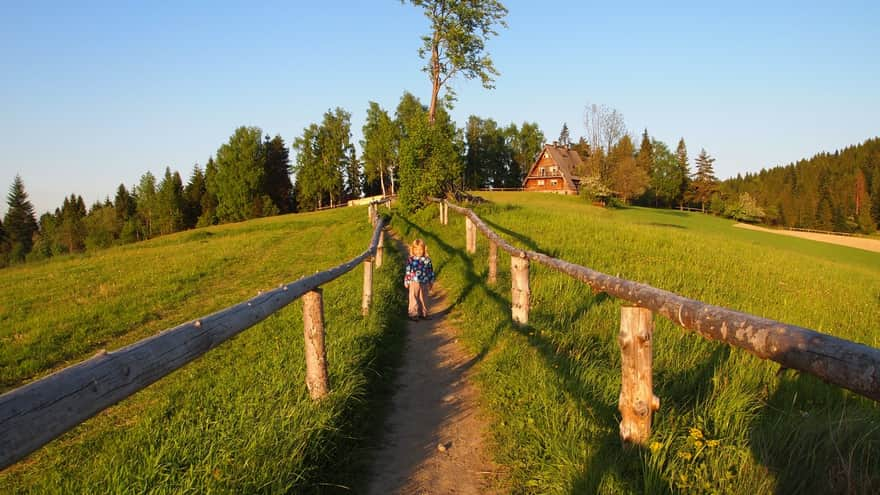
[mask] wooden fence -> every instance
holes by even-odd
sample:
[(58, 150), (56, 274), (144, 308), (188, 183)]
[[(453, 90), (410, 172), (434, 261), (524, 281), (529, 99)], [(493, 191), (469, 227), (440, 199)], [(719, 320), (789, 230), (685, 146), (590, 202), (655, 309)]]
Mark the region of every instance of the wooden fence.
[(302, 296), (306, 369), (306, 385), (313, 400), (320, 399), (328, 393), (329, 385), (324, 338), (322, 287), (363, 263), (364, 275), (362, 310), (364, 315), (368, 314), (372, 296), (372, 267), (380, 267), (383, 259), (384, 221), (378, 214), (379, 201), (368, 205), (368, 219), (374, 227), (369, 247), (359, 256), (335, 267), (278, 287), (241, 303), (170, 329), (115, 351), (101, 351), (92, 358), (4, 394), (0, 396), (0, 469), (7, 467), (85, 420), (176, 370), (232, 337), (258, 323)]
[(679, 326), (711, 340), (717, 340), (744, 349), (762, 359), (771, 359), (784, 367), (809, 373), (829, 383), (845, 388), (876, 401), (880, 401), (880, 350), (812, 330), (708, 304), (667, 291), (606, 274), (540, 253), (519, 249), (508, 243), (488, 227), (473, 211), (449, 203), (445, 200), (433, 200), (439, 203), (441, 224), (448, 225), (448, 209), (465, 216), (466, 252), (476, 253), (476, 232), (480, 231), (489, 241), (489, 283), (495, 283), (497, 271), (497, 248), (501, 248), (511, 255), (512, 303), (512, 318), (515, 323), (527, 325), (529, 313), (529, 262), (535, 261), (590, 285), (594, 291), (603, 292), (628, 302), (633, 306), (622, 308), (619, 340), (622, 358), (622, 386), (619, 405), (622, 417), (620, 432), (622, 441), (645, 444), (650, 435), (652, 413), (659, 408), (659, 400), (652, 391), (652, 348), (653, 314), (658, 313)]

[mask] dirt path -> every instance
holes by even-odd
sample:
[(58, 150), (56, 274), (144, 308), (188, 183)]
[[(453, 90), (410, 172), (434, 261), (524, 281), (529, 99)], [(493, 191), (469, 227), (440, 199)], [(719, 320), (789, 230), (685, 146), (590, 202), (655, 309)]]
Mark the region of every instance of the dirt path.
[(476, 359), (467, 354), (457, 339), (457, 331), (448, 320), (450, 303), (439, 284), (435, 284), (429, 299), (431, 319), (408, 323), (404, 360), (398, 374), (392, 412), (386, 421), (383, 444), (374, 459), (373, 478), (367, 494), (476, 494), (491, 493), (490, 486), (498, 468), (489, 461), (484, 448), (483, 436), (488, 430), (485, 420), (480, 417), (477, 406), (477, 392), (469, 380), (469, 372)]
[(880, 241), (876, 240), (859, 237), (854, 237), (815, 233), (774, 229), (770, 229), (748, 224), (736, 223), (735, 227), (772, 233), (808, 239), (860, 249), (875, 252), (880, 252)]

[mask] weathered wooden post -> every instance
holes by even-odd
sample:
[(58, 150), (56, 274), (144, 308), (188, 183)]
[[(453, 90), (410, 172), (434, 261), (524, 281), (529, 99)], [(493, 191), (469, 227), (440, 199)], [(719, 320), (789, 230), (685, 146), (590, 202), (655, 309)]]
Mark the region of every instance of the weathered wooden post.
[(372, 203), (368, 205), (368, 222), (372, 225), (374, 225), (373, 212), (373, 205)]
[(491, 240), (489, 241), (488, 272), (488, 283), (494, 285), (497, 281), (497, 244)]
[(512, 293), (511, 299), (512, 307), (512, 318), (515, 323), (524, 325), (528, 324), (530, 298), (529, 275), (529, 261), (527, 257), (523, 256), (511, 256), (511, 271)]
[(442, 200), (438, 203), (439, 211), (439, 221), (441, 225), (445, 225), (444, 217), (445, 201), (446, 200)]
[(314, 400), (321, 399), (329, 393), (329, 382), (326, 356), (322, 288), (316, 288), (302, 295), (306, 370), (306, 383), (310, 396)]
[(476, 227), (473, 221), (468, 217), (466, 217), (466, 251), (469, 253), (475, 253), (476, 249)]
[(363, 262), (364, 270), (363, 291), (362, 306), (362, 313), (364, 316), (368, 315), (372, 297), (372, 276), (373, 268), (372, 259), (369, 258)]
[(375, 268), (379, 269), (382, 265), (383, 261), (384, 229), (380, 233), (376, 251)]
[(647, 445), (651, 431), (652, 413), (659, 408), (659, 399), (653, 394), (652, 383), (652, 354), (653, 314), (651, 310), (639, 307), (622, 307), (619, 340), (621, 351), (622, 380), (618, 406), (622, 417), (620, 424), (620, 435), (622, 442)]

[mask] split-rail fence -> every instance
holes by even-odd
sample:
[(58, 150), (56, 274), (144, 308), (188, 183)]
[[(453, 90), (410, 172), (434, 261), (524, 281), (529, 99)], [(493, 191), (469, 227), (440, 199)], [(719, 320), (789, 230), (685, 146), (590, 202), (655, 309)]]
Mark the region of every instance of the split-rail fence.
[(622, 379), (619, 409), (621, 413), (620, 437), (626, 443), (646, 444), (650, 436), (652, 415), (659, 407), (659, 399), (653, 394), (652, 371), (652, 355), (653, 315), (657, 312), (679, 326), (709, 339), (721, 341), (749, 352), (760, 358), (774, 361), (786, 368), (799, 370), (813, 375), (828, 383), (845, 388), (876, 401), (880, 401), (880, 350), (861, 344), (808, 329), (705, 303), (644, 284), (609, 275), (537, 252), (520, 249), (510, 244), (487, 226), (472, 210), (451, 204), (447, 200), (433, 199), (440, 206), (440, 223), (447, 226), (449, 209), (465, 216), (466, 252), (476, 253), (477, 230), (488, 239), (488, 284), (495, 284), (497, 280), (497, 263), (499, 246), (511, 256), (512, 318), (516, 324), (528, 325), (530, 292), (529, 263), (534, 261), (588, 284), (595, 292), (603, 292), (623, 300), (630, 304), (621, 308), (621, 320), (618, 340), (621, 350)]
[(325, 347), (322, 287), (363, 263), (364, 273), (362, 312), (368, 314), (372, 299), (372, 268), (382, 266), (385, 222), (378, 214), (378, 206), (388, 199), (369, 204), (368, 219), (374, 228), (369, 246), (362, 254), (337, 266), (260, 294), (253, 298), (217, 312), (180, 325), (112, 352), (100, 351), (92, 358), (0, 395), (0, 470), (11, 465), (70, 429), (110, 406), (139, 391), (204, 354), (225, 341), (260, 322), (297, 299), (303, 298), (303, 310), (306, 374), (306, 385), (312, 399), (318, 400), (326, 395), (330, 388)]

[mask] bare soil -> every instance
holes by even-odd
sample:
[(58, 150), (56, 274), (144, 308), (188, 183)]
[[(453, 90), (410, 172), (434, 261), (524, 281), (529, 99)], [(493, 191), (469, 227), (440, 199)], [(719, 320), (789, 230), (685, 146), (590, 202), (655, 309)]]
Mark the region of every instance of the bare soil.
[(385, 423), (383, 444), (373, 459), (372, 479), (367, 494), (477, 494), (492, 493), (498, 467), (491, 462), (484, 447), (484, 437), (488, 430), (487, 422), (480, 414), (477, 404), (478, 392), (468, 379), (476, 358), (466, 352), (458, 340), (457, 331), (449, 319), (450, 303), (441, 286), (435, 283), (428, 299), (430, 318), (408, 323), (403, 363), (398, 373), (391, 413)]
[(875, 252), (880, 252), (880, 241), (873, 239), (859, 237), (841, 236), (828, 234), (794, 231), (775, 229), (770, 229), (753, 225), (740, 223), (735, 223), (735, 227), (772, 233), (813, 240), (855, 248)]

